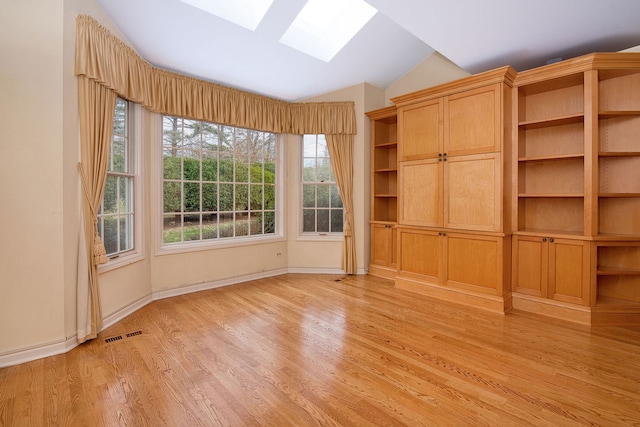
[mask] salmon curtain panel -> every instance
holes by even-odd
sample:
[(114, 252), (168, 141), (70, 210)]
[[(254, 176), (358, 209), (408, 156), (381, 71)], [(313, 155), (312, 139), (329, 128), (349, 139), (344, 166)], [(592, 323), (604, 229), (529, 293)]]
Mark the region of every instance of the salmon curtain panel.
[(340, 134), (336, 135), (329, 134), (325, 136), (333, 170), (344, 207), (344, 221), (343, 230), (344, 238), (343, 243), (342, 266), (343, 270), (348, 274), (356, 274), (357, 270), (356, 255), (356, 248), (354, 234), (353, 183), (353, 147), (354, 139), (353, 135)]
[(117, 38), (90, 16), (80, 15), (76, 21), (75, 73), (79, 83), (79, 105), (81, 121), (81, 164), (79, 168), (83, 184), (84, 201), (83, 205), (84, 225), (81, 231), (84, 235), (86, 254), (81, 249), (78, 277), (78, 342), (97, 336), (102, 324), (100, 309), (97, 263), (105, 260), (104, 249), (97, 235), (96, 214), (103, 193), (107, 167), (107, 155), (116, 96), (135, 102), (154, 112), (275, 133), (342, 135), (354, 135), (357, 129), (354, 102), (292, 103), (238, 90), (153, 67), (124, 42)]
[(102, 327), (102, 318), (97, 270), (97, 266), (107, 261), (105, 249), (97, 228), (97, 214), (103, 197), (107, 171), (116, 97), (116, 93), (92, 80), (79, 76), (78, 85), (80, 124), (81, 161), (78, 166), (82, 189), (82, 227), (81, 234), (84, 238), (85, 252), (80, 254), (79, 266), (86, 266), (87, 274), (79, 273), (77, 289), (77, 341), (81, 343), (89, 339), (95, 338)]

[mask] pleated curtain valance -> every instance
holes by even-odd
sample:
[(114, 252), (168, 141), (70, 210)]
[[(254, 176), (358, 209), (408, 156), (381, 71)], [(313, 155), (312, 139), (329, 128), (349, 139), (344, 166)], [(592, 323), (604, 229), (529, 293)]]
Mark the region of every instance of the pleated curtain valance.
[(347, 134), (352, 135), (356, 133), (356, 120), (353, 102), (292, 103), (231, 88), (154, 67), (143, 59), (130, 47), (89, 16), (82, 15), (77, 17), (77, 28), (75, 74), (84, 76), (112, 90), (122, 97), (140, 104), (157, 113), (173, 115), (194, 119), (277, 133), (306, 134)]

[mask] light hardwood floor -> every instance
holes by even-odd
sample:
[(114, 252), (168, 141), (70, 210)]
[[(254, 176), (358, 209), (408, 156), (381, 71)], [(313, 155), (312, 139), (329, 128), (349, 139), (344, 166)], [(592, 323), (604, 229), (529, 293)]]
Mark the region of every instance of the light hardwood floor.
[(436, 426), (597, 425), (640, 425), (640, 329), (590, 328), (516, 312), (501, 316), (435, 301), (393, 288), (393, 282), (369, 276), (294, 275), (290, 274), (153, 302), (102, 333), (99, 338), (64, 354), (0, 370), (0, 425), (137, 426), (361, 426), (432, 425)]

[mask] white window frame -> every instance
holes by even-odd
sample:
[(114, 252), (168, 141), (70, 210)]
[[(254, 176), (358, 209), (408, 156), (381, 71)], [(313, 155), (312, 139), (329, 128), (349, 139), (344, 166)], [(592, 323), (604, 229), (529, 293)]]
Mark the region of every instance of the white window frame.
[(170, 243), (163, 243), (163, 220), (164, 216), (163, 205), (163, 114), (155, 114), (153, 127), (158, 134), (153, 136), (155, 155), (155, 186), (157, 190), (154, 194), (156, 216), (155, 227), (155, 255), (159, 256), (217, 249), (238, 247), (279, 242), (286, 240), (285, 225), (286, 216), (285, 207), (285, 162), (286, 156), (284, 140), (286, 135), (276, 133), (276, 173), (275, 188), (276, 196), (275, 204), (276, 220), (275, 224), (276, 229), (274, 234), (246, 236), (231, 238), (199, 240)]
[[(304, 167), (304, 135), (299, 136), (299, 145), (298, 159), (299, 169), (297, 182), (298, 186), (297, 193), (298, 200), (296, 209), (298, 218), (298, 235), (296, 240), (301, 241), (342, 241), (344, 237), (343, 231), (339, 232), (307, 232), (303, 231), (304, 224), (303, 209), (303, 187), (304, 183), (303, 179)], [(331, 183), (337, 186), (337, 182), (331, 180)], [(344, 214), (344, 204), (343, 206), (343, 216)]]
[(144, 205), (142, 200), (144, 171), (143, 166), (144, 153), (142, 125), (143, 121), (143, 111), (141, 105), (128, 101), (128, 112), (127, 121), (129, 142), (132, 144), (131, 153), (133, 157), (132, 165), (133, 169), (133, 204), (134, 208), (133, 223), (134, 231), (133, 233), (134, 245), (133, 249), (118, 254), (109, 258), (107, 263), (103, 264), (98, 267), (98, 272), (102, 273), (126, 266), (143, 260), (145, 251), (143, 232)]

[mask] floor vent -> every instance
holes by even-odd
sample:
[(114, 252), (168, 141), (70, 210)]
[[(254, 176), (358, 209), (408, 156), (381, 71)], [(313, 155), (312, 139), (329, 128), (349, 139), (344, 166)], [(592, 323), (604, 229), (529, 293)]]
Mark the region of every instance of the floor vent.
[(143, 334), (143, 330), (139, 330), (131, 332), (130, 332), (123, 335), (114, 336), (109, 338), (104, 339), (105, 344), (106, 343), (112, 343), (114, 342), (123, 340), (125, 338), (131, 338)]

